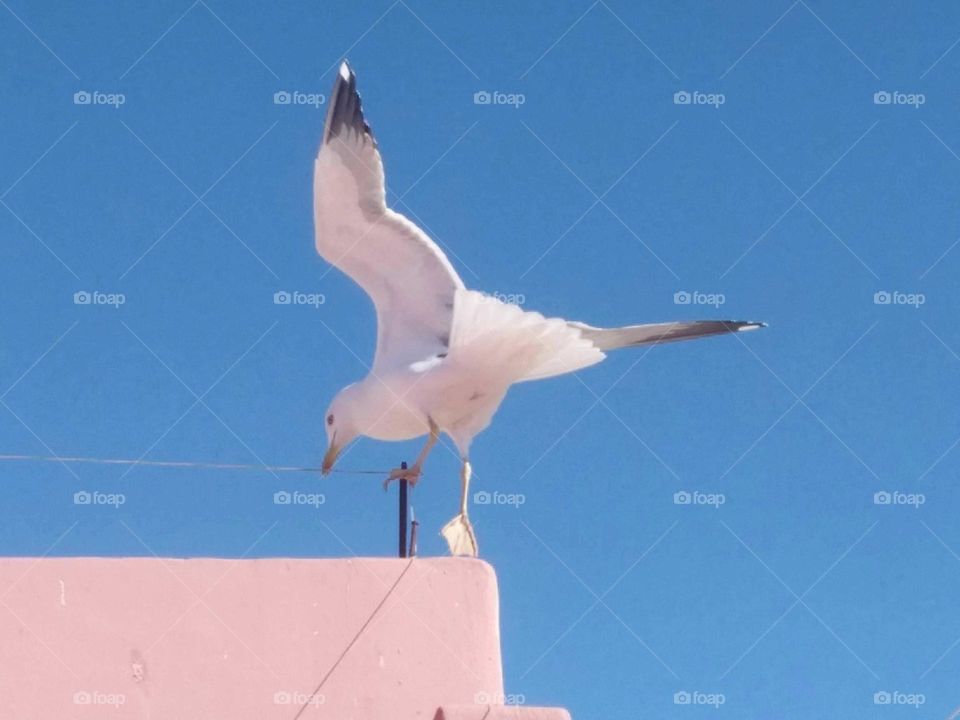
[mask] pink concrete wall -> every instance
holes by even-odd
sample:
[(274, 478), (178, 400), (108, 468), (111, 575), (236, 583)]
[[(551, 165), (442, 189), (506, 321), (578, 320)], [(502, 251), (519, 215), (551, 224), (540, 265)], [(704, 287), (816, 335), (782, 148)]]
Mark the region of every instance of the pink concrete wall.
[[(477, 698), (503, 697), (496, 577), (485, 562), (458, 558), (404, 560), (382, 559), (325, 560), (289, 559), (240, 560), (200, 559), (0, 558), (0, 716), (6, 719), (55, 720), (98, 718), (168, 720), (292, 720), (306, 702), (301, 718), (348, 720), (434, 718), (440, 705), (475, 707)], [(319, 695), (309, 702), (311, 693), (320, 685)]]
[(434, 720), (571, 720), (569, 712), (561, 708), (530, 708), (522, 706), (480, 706), (474, 704), (462, 706), (447, 706), (440, 708)]

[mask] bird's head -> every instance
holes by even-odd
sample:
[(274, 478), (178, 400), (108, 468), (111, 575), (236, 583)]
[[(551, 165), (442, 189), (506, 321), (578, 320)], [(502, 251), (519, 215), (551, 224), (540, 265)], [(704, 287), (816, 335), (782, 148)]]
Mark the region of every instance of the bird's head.
[(356, 404), (352, 401), (356, 391), (356, 385), (348, 385), (335, 395), (327, 410), (324, 419), (328, 443), (328, 448), (322, 462), (322, 474), (326, 475), (330, 472), (343, 449), (360, 434), (358, 429), (354, 410)]

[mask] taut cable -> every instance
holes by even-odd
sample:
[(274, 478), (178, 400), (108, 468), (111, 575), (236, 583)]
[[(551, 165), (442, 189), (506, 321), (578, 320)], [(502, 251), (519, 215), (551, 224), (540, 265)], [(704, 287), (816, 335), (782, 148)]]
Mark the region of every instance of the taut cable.
[[(141, 459), (105, 458), (77, 456), (55, 456), (16, 454), (0, 454), (0, 461), (24, 461), (97, 464), (112, 465), (137, 465), (157, 467), (190, 468), (235, 470), (254, 470), (274, 472), (299, 472), (320, 473), (322, 468), (316, 467), (286, 466), (273, 466), (261, 464), (224, 463), (206, 462), (150, 460)], [(347, 474), (365, 474), (386, 475), (390, 471), (338, 469), (334, 468), (331, 472)]]

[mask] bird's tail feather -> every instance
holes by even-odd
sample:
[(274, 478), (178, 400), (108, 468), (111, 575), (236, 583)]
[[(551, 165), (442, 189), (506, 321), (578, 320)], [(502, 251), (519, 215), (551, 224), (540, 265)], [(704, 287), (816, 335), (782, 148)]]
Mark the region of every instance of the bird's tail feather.
[(764, 323), (743, 321), (710, 321), (699, 321), (675, 322), (628, 326), (617, 328), (599, 328), (576, 322), (569, 322), (569, 326), (578, 329), (583, 337), (601, 351), (654, 344), (659, 344), (752, 330), (765, 327)]
[(545, 317), (539, 313), (526, 311), (479, 292), (461, 289), (456, 292), (449, 348), (450, 361), (461, 361), (477, 368), (486, 367), (511, 383), (544, 378), (575, 371), (598, 362), (605, 357), (602, 351), (578, 329), (563, 319)]

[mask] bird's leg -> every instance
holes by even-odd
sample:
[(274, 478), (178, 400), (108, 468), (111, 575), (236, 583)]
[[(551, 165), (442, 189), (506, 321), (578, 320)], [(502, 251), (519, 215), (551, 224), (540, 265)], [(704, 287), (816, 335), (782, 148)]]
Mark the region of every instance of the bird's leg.
[(440, 532), (447, 542), (451, 555), (456, 555), (474, 557), (478, 557), (478, 547), (474, 531), (468, 517), (469, 484), (472, 472), (471, 466), (468, 459), (464, 458), (461, 473), (461, 496), (460, 513), (446, 524)]
[(387, 490), (390, 482), (397, 480), (407, 480), (411, 485), (415, 485), (419, 478), (422, 471), (422, 467), (429, 453), (439, 438), (440, 429), (432, 419), (428, 417), (429, 427), (429, 434), (428, 439), (413, 465), (408, 468), (397, 468), (391, 471), (388, 477), (383, 484), (384, 490)]

